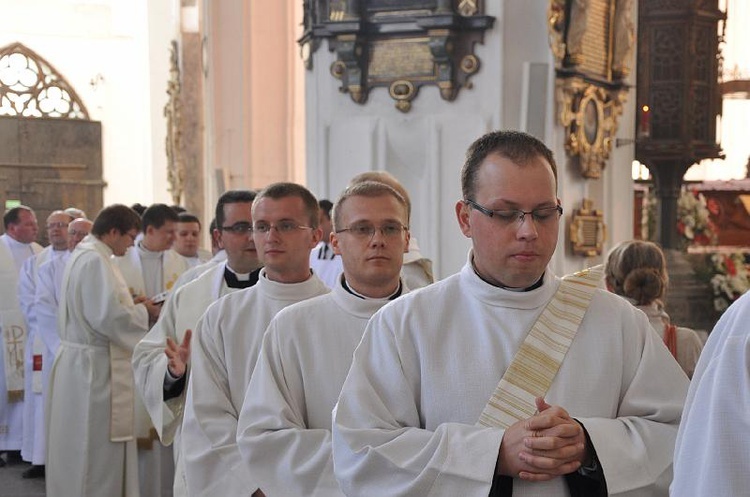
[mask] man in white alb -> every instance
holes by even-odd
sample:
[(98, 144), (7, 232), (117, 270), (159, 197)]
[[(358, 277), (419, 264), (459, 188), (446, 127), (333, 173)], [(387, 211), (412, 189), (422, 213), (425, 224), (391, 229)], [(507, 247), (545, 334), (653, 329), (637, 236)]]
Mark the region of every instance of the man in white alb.
[[(171, 290), (177, 279), (188, 267), (187, 259), (170, 249), (175, 239), (175, 229), (179, 216), (170, 206), (163, 204), (153, 204), (146, 209), (141, 217), (143, 237), (121, 257), (116, 257), (115, 262), (134, 297), (153, 298)], [(172, 449), (162, 445), (139, 396), (136, 402), (136, 426), (139, 442), (138, 446), (139, 470), (141, 481), (141, 497), (156, 497), (171, 491), (174, 479), (174, 466)]]
[(698, 361), (690, 386), (676, 443), (674, 457), (674, 480), (670, 489), (671, 495), (678, 497), (733, 497), (747, 494), (750, 488), (750, 411), (750, 324), (750, 293), (746, 293), (727, 309), (712, 331)]
[[(504, 496), (645, 496), (664, 495), (671, 478), (673, 447), (688, 381), (642, 313), (623, 300), (597, 287), (598, 281), (582, 284), (587, 274), (562, 282), (547, 267), (557, 243), (562, 209), (556, 194), (556, 167), (551, 151), (540, 141), (524, 133), (507, 131), (488, 133), (470, 146), (462, 172), (462, 198), (455, 207), (460, 229), (473, 243), (467, 262), (460, 273), (396, 300), (374, 315), (355, 354), (334, 414), (333, 445), (335, 472), (344, 493), (350, 496)], [(562, 327), (575, 321), (574, 315), (581, 319), (574, 328)], [(549, 358), (536, 367), (539, 357)]]
[(46, 400), (49, 376), (53, 361), (60, 343), (60, 337), (57, 320), (63, 274), (68, 259), (77, 246), (91, 231), (92, 221), (84, 218), (78, 218), (70, 222), (68, 226), (67, 251), (61, 257), (52, 259), (40, 265), (38, 269), (37, 285), (34, 298), (37, 324), (37, 330), (45, 347), (44, 357), (42, 363), (42, 374), (44, 382), (43, 395)]
[[(421, 253), (419, 246), (415, 237), (410, 237), (408, 250), (404, 255), (401, 277), (405, 284), (411, 291), (428, 285), (434, 282), (434, 277), (432, 269), (432, 261)], [(409, 210), (409, 214), (411, 219), (411, 203), (409, 195), (406, 189), (398, 179), (387, 171), (369, 171), (355, 176), (350, 182), (351, 185), (364, 181), (374, 181), (384, 183), (393, 188), (406, 200)]]
[(102, 209), (95, 220), (91, 232), (74, 250), (66, 266), (61, 286), (58, 326), (61, 341), (50, 375), (47, 421), (48, 444), (46, 463), (46, 494), (51, 496), (110, 497), (136, 497), (140, 496), (134, 412), (135, 399), (130, 362), (132, 350), (158, 316), (159, 306), (148, 300), (135, 304), (125, 281), (112, 260), (112, 256), (122, 256), (133, 244), (140, 226), (140, 217), (131, 209), (119, 203)]
[[(25, 261), (42, 250), (41, 246), (35, 242), (38, 231), (37, 219), (32, 209), (24, 205), (7, 210), (3, 216), (4, 234), (0, 236), (0, 329), (2, 333), (2, 352), (0, 356), (0, 453), (6, 452), (6, 459), (17, 463), (21, 461), (20, 451), (22, 447), (24, 380), (24, 349), (27, 331), (25, 321), (20, 305), (18, 293), (19, 274)], [(5, 466), (5, 461), (0, 458), (0, 466)]]
[(33, 465), (21, 475), (25, 478), (36, 478), (44, 476), (45, 445), (44, 438), (43, 383), (42, 372), (44, 361), (54, 359), (45, 353), (44, 343), (38, 330), (37, 311), (35, 304), (35, 295), (39, 277), (38, 269), (43, 264), (55, 259), (61, 259), (68, 253), (67, 246), (68, 225), (73, 218), (62, 210), (51, 212), (46, 221), (46, 228), (50, 244), (39, 253), (25, 261), (21, 271), (19, 285), (19, 299), (27, 324), (27, 335), (25, 353), (24, 384), (25, 382), (23, 438), (22, 458)]
[(241, 458), (236, 441), (237, 422), (266, 327), (277, 312), (294, 303), (326, 293), (329, 289), (310, 271), (309, 254), (321, 237), (318, 225), (318, 206), (315, 197), (304, 187), (291, 183), (276, 183), (265, 188), (257, 196), (252, 206), (253, 238), (264, 267), (255, 286), (227, 295), (211, 305), (198, 323), (191, 349), (191, 374), (187, 395), (182, 433), (182, 444), (188, 490), (191, 496), (230, 495), (248, 497), (259, 487), (249, 477)]
[(206, 262), (213, 257), (211, 253), (200, 248), (200, 243), (202, 227), (199, 218), (192, 214), (186, 212), (178, 213), (178, 220), (175, 227), (175, 238), (171, 249), (187, 259), (189, 267), (193, 267)]
[(408, 246), (408, 207), (402, 196), (384, 183), (364, 182), (345, 189), (333, 209), (334, 231), (330, 244), (343, 261), (344, 272), (331, 293), (293, 305), (279, 312), (268, 327), (253, 375), (247, 390), (238, 425), (238, 444), (251, 479), (256, 482), (266, 495), (308, 495), (343, 496), (334, 477), (331, 447), (331, 413), (350, 365), (352, 355), (372, 314), (406, 291), (399, 279), (403, 256)]
[(219, 239), (227, 254), (227, 259), (175, 291), (166, 302), (157, 322), (134, 350), (133, 365), (136, 386), (162, 443), (169, 445), (174, 442), (175, 472), (174, 497), (187, 496), (182, 457), (180, 453), (180, 434), (185, 397), (185, 388), (188, 378), (187, 359), (189, 358), (191, 334), (201, 316), (212, 302), (230, 293), (257, 284), (260, 264), (252, 237), (252, 225), (251, 208), (255, 193), (244, 190), (233, 190), (224, 193), (218, 200), (216, 208), (216, 218), (220, 227)]

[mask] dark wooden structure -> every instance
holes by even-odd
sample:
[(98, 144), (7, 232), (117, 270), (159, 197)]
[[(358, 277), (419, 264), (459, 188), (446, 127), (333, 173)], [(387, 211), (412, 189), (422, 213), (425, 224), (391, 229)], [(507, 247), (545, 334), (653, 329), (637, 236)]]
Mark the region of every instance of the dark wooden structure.
[(639, 4), (637, 107), (641, 114), (637, 122), (636, 158), (648, 167), (655, 179), (656, 193), (659, 200), (659, 240), (665, 248), (677, 248), (679, 236), (676, 229), (677, 203), (684, 174), (690, 166), (703, 159), (721, 157), (721, 151), (716, 136), (716, 118), (721, 112), (721, 97), (719, 83), (719, 23), (727, 18), (718, 6), (718, 0), (650, 0)]
[(330, 40), (329, 48), (336, 53), (337, 59), (330, 68), (332, 76), (341, 80), (341, 93), (348, 93), (355, 103), (364, 104), (371, 88), (384, 86), (400, 111), (408, 112), (421, 87), (427, 85), (437, 86), (441, 96), (446, 101), (453, 101), (461, 88), (471, 86), (470, 78), (480, 69), (480, 61), (474, 53), (474, 44), (482, 41), (484, 31), (492, 26), (494, 17), (483, 15), (480, 0), (304, 0), (304, 36), (299, 40), (309, 67), (312, 63), (312, 54), (325, 38)]
[[(47, 216), (54, 210), (75, 207), (83, 209), (92, 220), (102, 207), (104, 182), (102, 178), (102, 138), (101, 123), (90, 120), (85, 106), (69, 83), (45, 59), (21, 44), (16, 43), (0, 49), (0, 67), (4, 72), (4, 79), (0, 83), (0, 206), (4, 207), (8, 200), (19, 201), (35, 210), (39, 223), (43, 226)], [(40, 241), (46, 243), (46, 230), (40, 228)]]

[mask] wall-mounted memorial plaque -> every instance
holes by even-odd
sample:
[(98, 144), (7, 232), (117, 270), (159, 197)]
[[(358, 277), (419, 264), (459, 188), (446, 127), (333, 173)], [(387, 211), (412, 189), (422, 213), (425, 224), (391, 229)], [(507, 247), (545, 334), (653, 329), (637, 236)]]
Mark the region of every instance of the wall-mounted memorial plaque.
[(634, 40), (633, 0), (550, 0), (548, 22), (551, 48), (556, 60), (556, 95), (559, 122), (566, 128), (566, 149), (570, 158), (579, 164), (581, 174), (587, 178), (599, 178), (611, 151), (612, 139), (617, 129), (618, 121), (628, 89), (624, 79), (629, 73)]
[(482, 41), (484, 31), (492, 26), (494, 17), (482, 15), (480, 0), (305, 0), (305, 33), (299, 41), (308, 67), (312, 65), (312, 55), (323, 39), (329, 39), (329, 48), (337, 54), (337, 60), (332, 64), (331, 74), (341, 81), (341, 90), (359, 104), (365, 103), (371, 88), (386, 87), (399, 110), (408, 112), (421, 87), (427, 85), (437, 86), (443, 99), (450, 101), (455, 99), (460, 88), (472, 86), (468, 79), (480, 69), (480, 62), (474, 53), (475, 44)]

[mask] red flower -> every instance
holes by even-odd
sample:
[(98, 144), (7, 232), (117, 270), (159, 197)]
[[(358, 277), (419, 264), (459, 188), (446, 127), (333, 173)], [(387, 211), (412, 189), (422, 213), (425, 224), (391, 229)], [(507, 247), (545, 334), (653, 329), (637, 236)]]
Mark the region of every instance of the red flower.
[(684, 234), (685, 232), (685, 225), (682, 221), (678, 221), (677, 225), (677, 229), (680, 234)]
[(737, 274), (737, 270), (734, 262), (731, 258), (727, 256), (725, 259), (725, 263), (727, 270), (727, 274), (730, 276), (734, 276)]
[(707, 207), (710, 213), (715, 216), (719, 215), (720, 211), (720, 206), (719, 202), (715, 199), (710, 197), (707, 201)]

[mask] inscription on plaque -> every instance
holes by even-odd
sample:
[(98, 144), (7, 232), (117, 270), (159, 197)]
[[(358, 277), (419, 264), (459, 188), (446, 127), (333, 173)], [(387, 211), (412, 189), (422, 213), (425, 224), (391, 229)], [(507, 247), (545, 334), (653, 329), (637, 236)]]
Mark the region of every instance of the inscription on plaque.
[(592, 0), (586, 13), (587, 21), (587, 28), (583, 37), (583, 60), (580, 67), (585, 72), (605, 78), (610, 80), (610, 57), (611, 37), (612, 9), (611, 0)]
[(394, 77), (407, 74), (410, 80), (426, 80), (435, 78), (435, 67), (428, 43), (428, 38), (386, 40), (374, 42), (371, 48), (371, 56), (369, 74), (370, 83), (390, 83)]
[(388, 10), (400, 10), (423, 9), (435, 9), (438, 0), (372, 0), (367, 3), (367, 11), (374, 12)]

